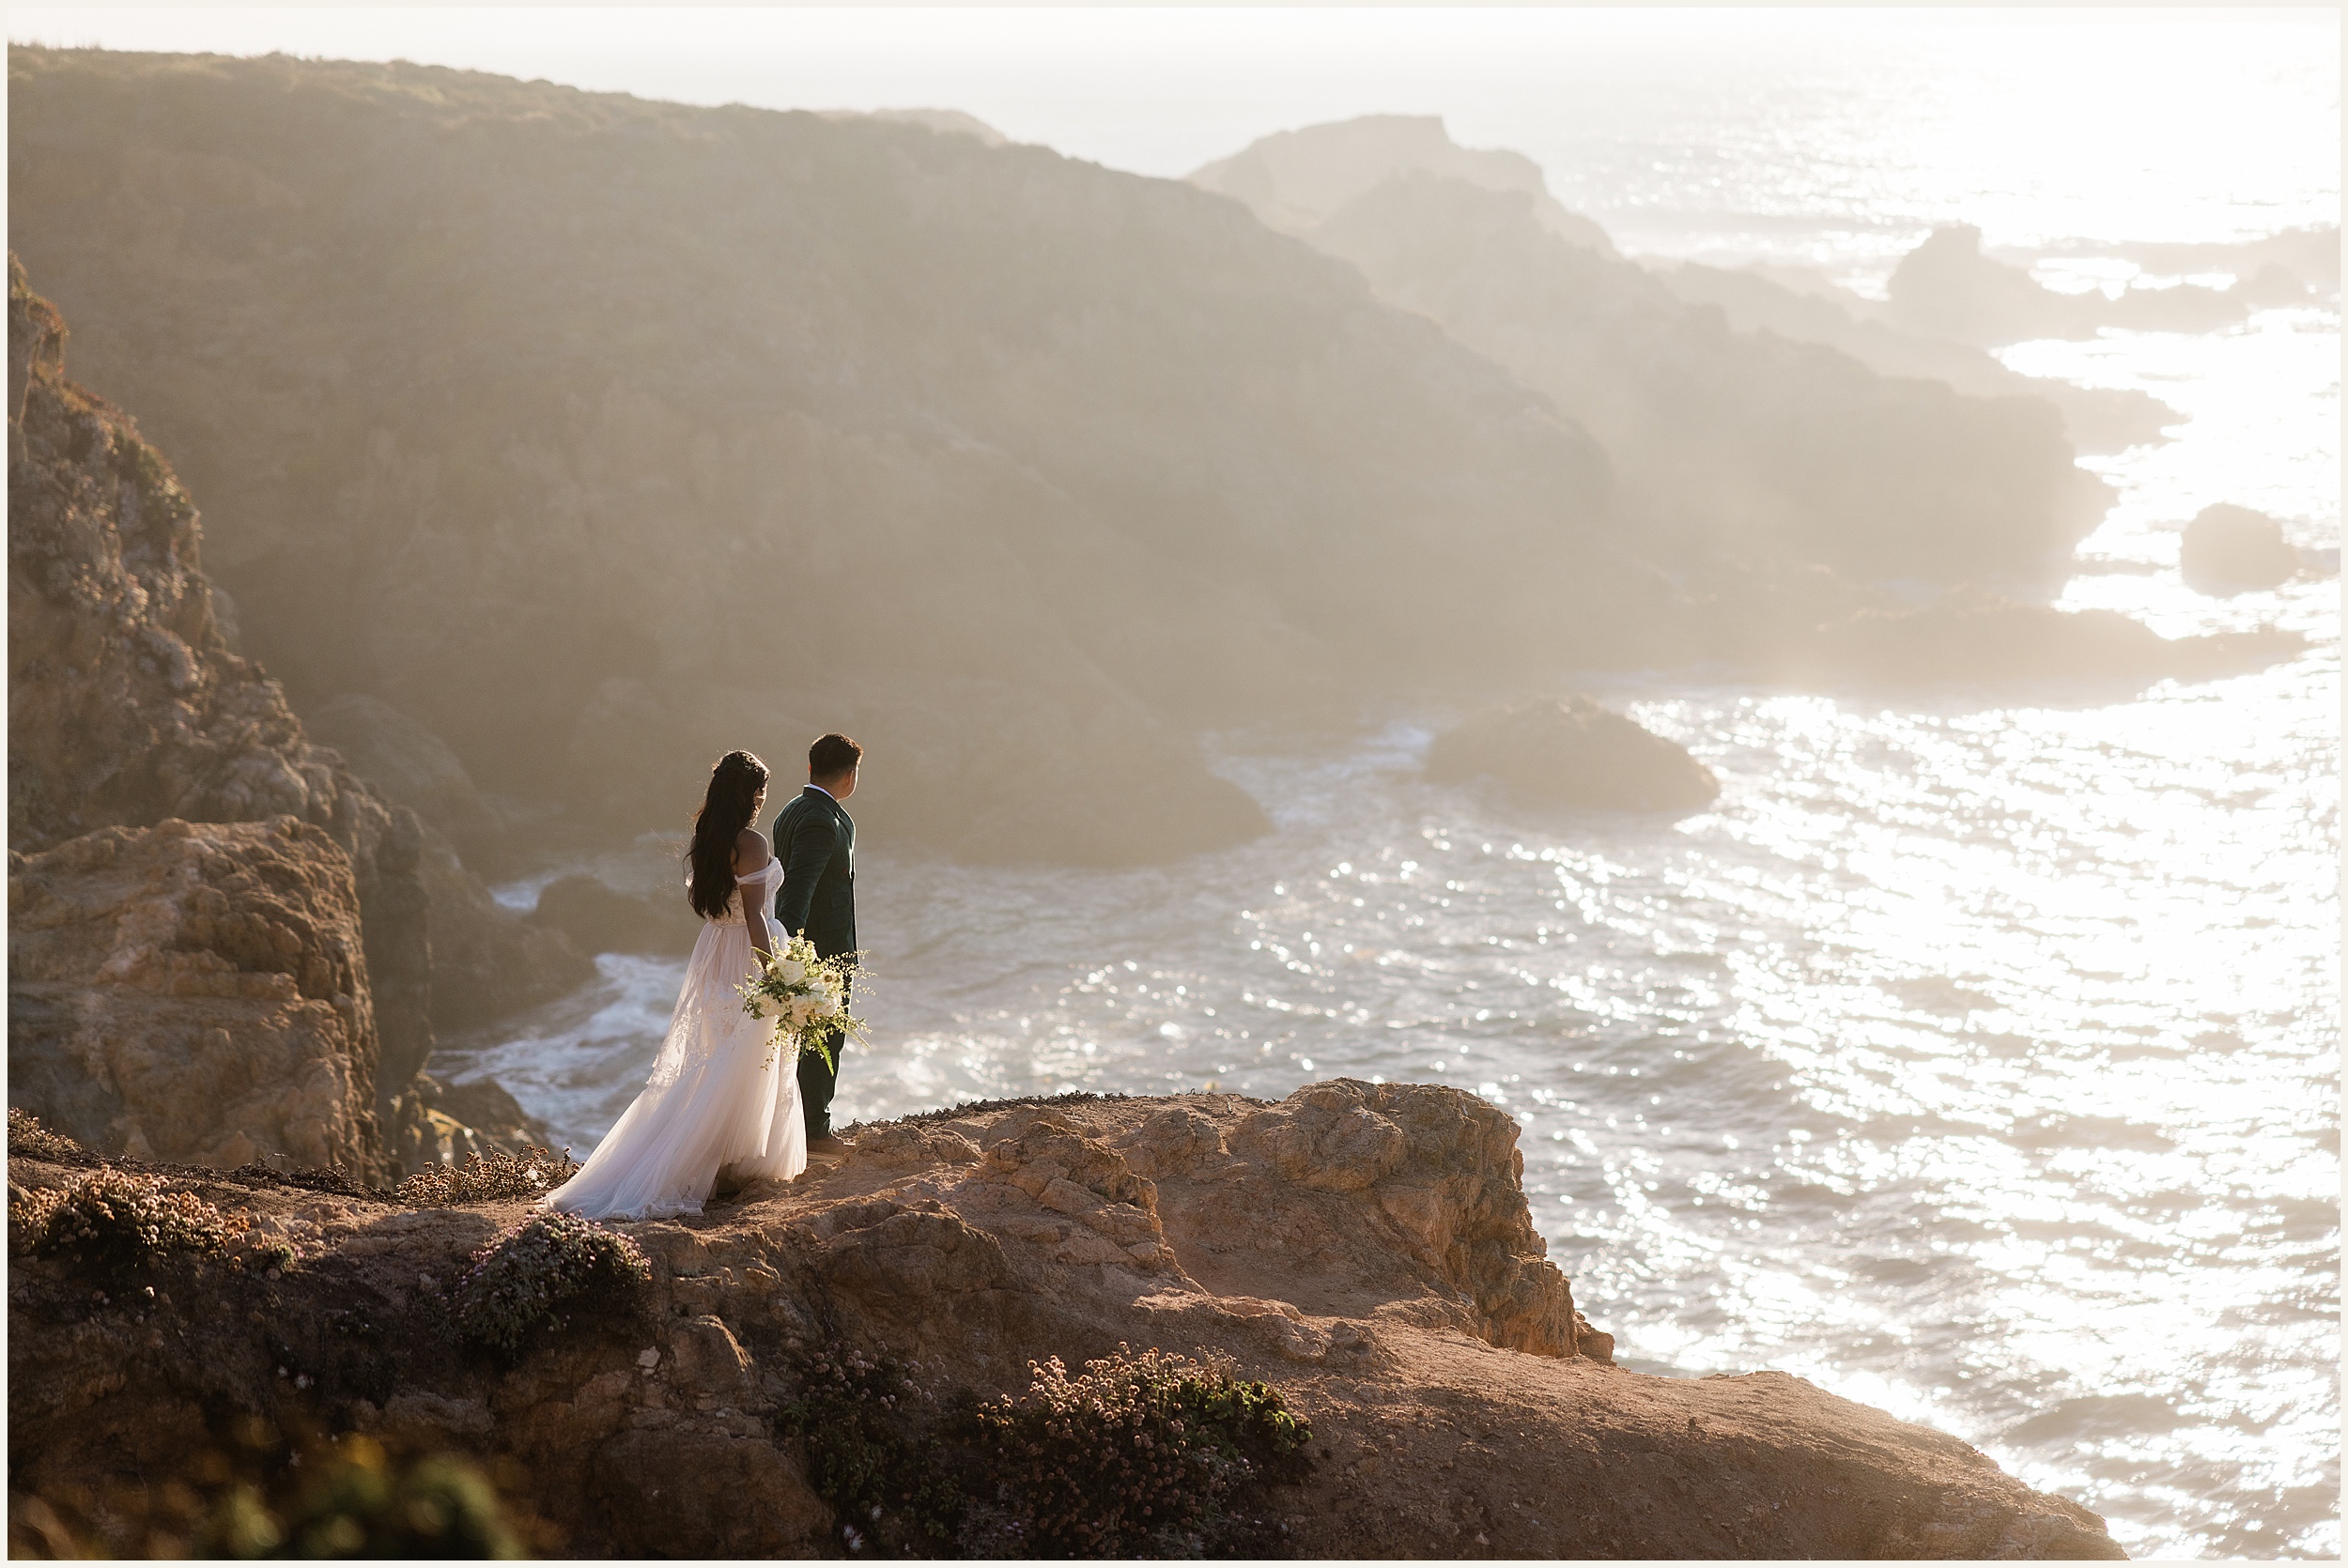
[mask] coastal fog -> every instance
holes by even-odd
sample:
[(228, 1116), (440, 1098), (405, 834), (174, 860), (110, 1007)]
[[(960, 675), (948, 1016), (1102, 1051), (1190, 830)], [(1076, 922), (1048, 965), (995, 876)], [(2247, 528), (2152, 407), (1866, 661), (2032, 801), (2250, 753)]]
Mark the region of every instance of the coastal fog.
[[(2260, 144), (2124, 204), (2030, 202), (2001, 134), (1939, 162), (1931, 203), (1899, 183), (1920, 133), (1880, 80), (1717, 102), (1697, 130), (1625, 95), (1612, 136), (1491, 148), (1425, 113), (1266, 125), (1166, 179), (1077, 161), (962, 117), (691, 108), (433, 67), (11, 50), (10, 243), (70, 328), (71, 374), (134, 418), (200, 508), (213, 623), (361, 778), (421, 816), (433, 931), (428, 1011), (386, 1065), (498, 1084), (582, 1150), (634, 1093), (675, 993), (675, 838), (716, 752), (749, 745), (794, 778), (807, 738), (837, 727), (861, 739), (874, 1049), (849, 1061), (841, 1106), (867, 1120), (981, 1095), (1200, 1086), (1273, 1096), (1335, 1074), (1456, 1084), (1522, 1122), (1535, 1223), (1630, 1367), (1689, 1373), (1770, 1363), (1953, 1432), (2106, 1514), (2132, 1552), (2321, 1556), (2337, 1551), (2338, 256), (2336, 169)], [(1711, 769), (1718, 798), (1676, 811), (1609, 811), (1428, 775), (1437, 737), (1506, 701), (1587, 691)], [(39, 852), (136, 811), (42, 781), (79, 778), (20, 723), (11, 742), (11, 846)], [(46, 677), (17, 623), (11, 693)], [(1829, 158), (1869, 172), (1856, 196), (1815, 181)], [(2278, 78), (2337, 120), (2337, 83)], [(556, 884), (608, 919), (558, 919)], [(2215, 572), (2185, 569), (2196, 518)], [(1962, 85), (1911, 95), (1944, 117)]]

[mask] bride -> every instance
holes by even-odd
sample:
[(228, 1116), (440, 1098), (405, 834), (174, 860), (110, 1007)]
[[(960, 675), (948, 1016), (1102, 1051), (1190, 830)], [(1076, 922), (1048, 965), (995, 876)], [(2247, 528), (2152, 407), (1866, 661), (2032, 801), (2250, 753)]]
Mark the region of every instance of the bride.
[(719, 760), (712, 773), (688, 854), (687, 899), (703, 919), (664, 1043), (642, 1091), (571, 1179), (541, 1200), (543, 1206), (593, 1218), (651, 1218), (700, 1212), (722, 1169), (737, 1182), (790, 1179), (807, 1165), (806, 1134), (792, 1041), (778, 1038), (776, 1020), (749, 1017), (736, 988), (757, 972), (775, 945), (769, 910), (783, 869), (752, 824), (765, 801), (769, 770), (754, 754), (737, 749)]

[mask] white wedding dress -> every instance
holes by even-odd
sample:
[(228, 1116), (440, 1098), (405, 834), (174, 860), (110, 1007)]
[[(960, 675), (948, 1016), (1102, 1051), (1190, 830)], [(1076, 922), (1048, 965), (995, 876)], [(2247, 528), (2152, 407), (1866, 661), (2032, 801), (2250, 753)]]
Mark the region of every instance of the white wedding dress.
[(741, 1179), (791, 1179), (807, 1167), (807, 1144), (794, 1045), (787, 1038), (777, 1043), (775, 1016), (751, 1019), (736, 988), (759, 968), (741, 913), (746, 897), (769, 909), (783, 869), (772, 856), (763, 869), (738, 879), (737, 890), (721, 917), (705, 920), (693, 951), (667, 1035), (644, 1088), (572, 1178), (540, 1201), (543, 1206), (595, 1219), (667, 1217), (701, 1211), (721, 1169), (730, 1166)]

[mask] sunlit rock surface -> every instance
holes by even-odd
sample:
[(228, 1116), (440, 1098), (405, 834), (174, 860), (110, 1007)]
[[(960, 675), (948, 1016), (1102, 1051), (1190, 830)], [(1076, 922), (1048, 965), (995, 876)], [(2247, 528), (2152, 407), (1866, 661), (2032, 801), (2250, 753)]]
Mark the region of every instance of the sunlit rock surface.
[(350, 861), (324, 830), (286, 815), (268, 822), (191, 824), (174, 818), (149, 829), (101, 828), (29, 857), (12, 856), (9, 878), (9, 1099), (90, 1147), (150, 1159), (233, 1167), (274, 1152), (310, 1168), (341, 1165), (380, 1180), (394, 1176), (376, 1120), (377, 1037)]
[[(889, 1351), (982, 1396), (1026, 1388), (1029, 1361), (1057, 1355), (1071, 1364), (1128, 1345), (1228, 1352), (1239, 1376), (1274, 1380), (1315, 1426), (1311, 1475), (1270, 1497), (1299, 1557), (2119, 1557), (2093, 1514), (2022, 1485), (1970, 1446), (1772, 1373), (1698, 1378), (1648, 1377), (1612, 1366), (1528, 1222), (1513, 1121), (1482, 1100), (1452, 1088), (1334, 1080), (1271, 1105), (1232, 1095), (1034, 1102), (962, 1109), (857, 1130), (846, 1161), (687, 1221), (624, 1224), (656, 1272), (641, 1317), (587, 1312), (508, 1371), (467, 1357), (450, 1341), (438, 1294), (521, 1203), (412, 1214), (372, 1200), (222, 1180), (202, 1185), (211, 1201), (252, 1212), (311, 1253), (281, 1284), (187, 1271), (146, 1314), (100, 1307), (53, 1263), (20, 1262), (10, 1275), (11, 1485), (25, 1493), (114, 1479), (144, 1485), (244, 1416), (376, 1433), (517, 1461), (517, 1492), (581, 1554), (828, 1555), (841, 1539), (779, 1417), (796, 1391), (796, 1358), (821, 1346)], [(12, 1181), (55, 1185), (72, 1171), (12, 1160)]]

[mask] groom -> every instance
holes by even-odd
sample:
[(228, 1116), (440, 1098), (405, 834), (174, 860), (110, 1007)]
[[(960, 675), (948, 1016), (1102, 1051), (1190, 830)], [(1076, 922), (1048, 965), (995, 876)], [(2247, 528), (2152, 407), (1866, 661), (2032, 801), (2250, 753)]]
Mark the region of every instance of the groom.
[[(854, 885), (854, 822), (842, 804), (855, 792), (862, 749), (845, 735), (828, 732), (809, 747), (809, 786), (776, 817), (772, 837), (773, 853), (784, 865), (784, 879), (776, 895), (775, 915), (784, 931), (806, 934), (819, 957), (829, 958), (857, 951)], [(842, 1147), (831, 1132), (829, 1113), (844, 1038), (837, 1029), (824, 1042), (834, 1057), (830, 1068), (813, 1049), (799, 1053), (797, 1070), (810, 1150), (820, 1154)]]

